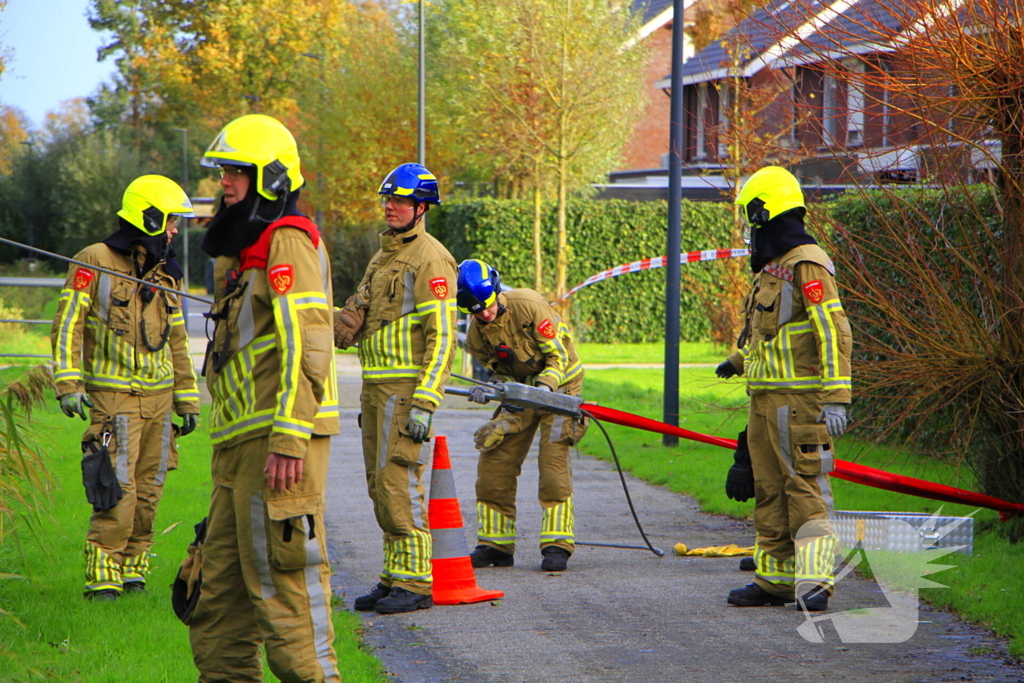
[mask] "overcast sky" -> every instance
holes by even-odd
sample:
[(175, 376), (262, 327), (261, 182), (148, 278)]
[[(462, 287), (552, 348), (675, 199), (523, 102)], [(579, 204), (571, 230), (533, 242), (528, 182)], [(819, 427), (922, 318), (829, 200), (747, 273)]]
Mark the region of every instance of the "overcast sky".
[(6, 10), (0, 12), (0, 44), (9, 49), (7, 69), (0, 79), (0, 103), (22, 109), (35, 126), (41, 124), (46, 113), (55, 109), (65, 100), (90, 95), (102, 81), (107, 80), (114, 69), (113, 61), (97, 62), (97, 48), (102, 44), (102, 35), (91, 29), (85, 16), (90, 0), (9, 0)]

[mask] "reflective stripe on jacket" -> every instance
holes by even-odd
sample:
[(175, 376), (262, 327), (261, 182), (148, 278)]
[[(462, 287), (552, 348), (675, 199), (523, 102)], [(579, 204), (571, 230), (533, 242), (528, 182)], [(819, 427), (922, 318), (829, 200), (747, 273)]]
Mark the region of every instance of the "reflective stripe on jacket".
[(358, 352), (364, 382), (385, 382), (407, 379), (418, 382), (412, 397), (413, 404), (432, 412), (440, 402), (449, 376), (456, 343), (456, 319), (455, 290), (458, 268), (449, 252), (419, 224), (409, 231), (399, 234), (381, 233), (381, 248), (370, 262), (359, 289), (369, 303)]
[(265, 269), (253, 267), (237, 275), (238, 257), (219, 257), (215, 265), (215, 303), (211, 313), (219, 317), (207, 359), (206, 374), (213, 401), (210, 420), (212, 442), (228, 446), (270, 434), (270, 452), (293, 457), (304, 457), (311, 436), (339, 434), (339, 417), (333, 343), (331, 274), (327, 252), (322, 242), (315, 249), (310, 234), (292, 227), (278, 227), (270, 240)]
[[(163, 290), (148, 289), (138, 283), (82, 266), (72, 265), (62, 290), (51, 332), (58, 395), (96, 390), (148, 395), (173, 391), (174, 408), (179, 414), (199, 412), (199, 394), (189, 350), (185, 322), (177, 295)], [(136, 277), (136, 263), (144, 263), (145, 250), (137, 246), (131, 254), (114, 249), (101, 242), (88, 247), (75, 256), (76, 260)], [(159, 264), (141, 278), (172, 289), (181, 285)]]
[(753, 286), (744, 303), (749, 337), (741, 349), (729, 358), (746, 376), (749, 393), (769, 392), (794, 393), (821, 392), (824, 403), (850, 403), (852, 390), (850, 358), (852, 349), (852, 336), (849, 322), (840, 302), (831, 259), (816, 245), (804, 245), (791, 250), (766, 266), (754, 277)]
[(498, 377), (532, 385), (544, 384), (553, 390), (583, 375), (583, 369), (573, 343), (568, 327), (554, 312), (550, 305), (539, 293), (529, 289), (517, 289), (500, 292), (498, 302), (505, 310), (489, 323), (484, 323), (474, 316), (471, 320), (466, 340), (467, 350)]

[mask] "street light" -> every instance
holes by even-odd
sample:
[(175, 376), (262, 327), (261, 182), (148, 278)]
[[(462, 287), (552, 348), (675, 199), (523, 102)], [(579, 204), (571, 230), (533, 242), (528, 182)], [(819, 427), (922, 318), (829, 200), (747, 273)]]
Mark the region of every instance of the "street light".
[[(182, 234), (183, 234), (183, 258), (184, 262), (183, 275), (184, 292), (189, 292), (189, 218), (184, 218)], [(182, 133), (182, 151), (183, 189), (188, 197), (188, 163), (187, 144), (188, 132), (186, 128), (172, 128), (172, 130)], [(186, 324), (186, 331), (188, 328), (188, 299), (183, 297), (182, 300), (182, 311)]]
[[(319, 229), (323, 230), (323, 213), (322, 208), (324, 200), (323, 193), (323, 176), (322, 172), (323, 158), (322, 132), (318, 125), (317, 186), (317, 195), (316, 222)], [(325, 89), (323, 60), (322, 55), (314, 53), (304, 52), (299, 55), (318, 61), (320, 74), (319, 78), (320, 82), (320, 91), (319, 95), (321, 110), (319, 118), (323, 116), (324, 100)]]

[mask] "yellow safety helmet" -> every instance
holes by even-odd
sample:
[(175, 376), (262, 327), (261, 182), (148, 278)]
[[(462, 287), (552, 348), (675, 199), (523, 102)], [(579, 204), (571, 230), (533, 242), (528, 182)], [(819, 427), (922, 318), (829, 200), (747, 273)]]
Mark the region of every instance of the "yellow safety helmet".
[(742, 206), (750, 223), (757, 227), (761, 227), (789, 210), (800, 209), (806, 211), (803, 193), (799, 182), (795, 176), (784, 168), (776, 166), (767, 166), (754, 173), (743, 186), (734, 204)]
[(223, 128), (206, 151), (200, 163), (203, 167), (214, 168), (224, 165), (256, 167), (256, 188), (261, 196), (273, 201), (303, 186), (304, 180), (300, 170), (300, 160), (295, 139), (285, 126), (279, 121), (266, 115), (252, 114), (235, 119)]
[(192, 205), (187, 195), (179, 185), (168, 178), (158, 175), (145, 175), (136, 179), (126, 188), (122, 201), (122, 208), (117, 215), (148, 235), (152, 236), (165, 233), (168, 215), (176, 215), (184, 217), (195, 217)]

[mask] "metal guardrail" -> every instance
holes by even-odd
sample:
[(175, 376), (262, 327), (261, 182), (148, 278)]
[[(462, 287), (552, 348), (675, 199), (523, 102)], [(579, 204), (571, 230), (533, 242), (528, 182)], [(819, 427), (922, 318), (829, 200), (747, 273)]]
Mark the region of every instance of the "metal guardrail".
[(0, 287), (8, 286), (15, 287), (42, 287), (61, 288), (66, 280), (62, 278), (24, 277), (10, 277), (4, 276), (0, 278)]

